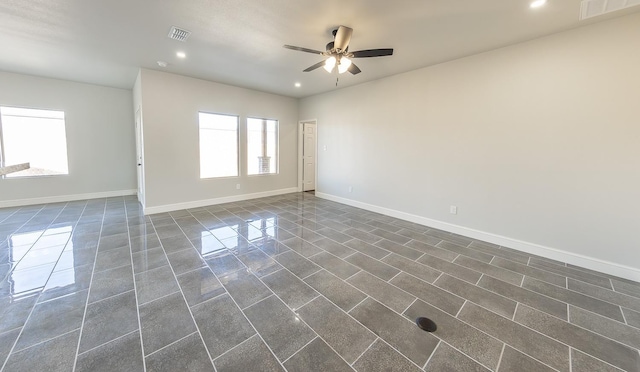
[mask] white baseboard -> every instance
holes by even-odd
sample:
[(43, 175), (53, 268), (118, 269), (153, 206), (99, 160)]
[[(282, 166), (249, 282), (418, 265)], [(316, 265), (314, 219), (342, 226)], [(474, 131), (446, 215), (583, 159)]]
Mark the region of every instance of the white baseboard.
[(195, 208), (220, 204), (241, 201), (260, 198), (285, 194), (297, 192), (297, 187), (290, 187), (292, 188), (281, 189), (256, 193), (236, 195), (224, 197), (194, 201), (150, 207), (144, 207), (144, 215), (162, 213), (179, 210)]
[(68, 195), (64, 195), (43, 197), (23, 199), (19, 199), (0, 201), (0, 208), (32, 205), (39, 204), (43, 204), (65, 202), (100, 198), (136, 195), (137, 191), (135, 190), (118, 190), (116, 191), (100, 192)]
[(469, 228), (432, 219), (383, 207), (378, 206), (319, 192), (316, 191), (315, 196), (321, 198), (393, 217), (465, 236), (521, 251), (574, 265), (631, 280), (640, 281), (640, 269), (579, 254), (499, 235)]

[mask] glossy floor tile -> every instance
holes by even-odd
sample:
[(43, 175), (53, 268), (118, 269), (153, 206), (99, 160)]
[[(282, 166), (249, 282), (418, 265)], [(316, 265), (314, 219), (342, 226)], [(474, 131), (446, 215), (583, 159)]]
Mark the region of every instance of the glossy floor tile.
[[(318, 198), (309, 192), (285, 195), (145, 216), (134, 196), (0, 209), (0, 371), (178, 371), (552, 371), (561, 372), (640, 371), (640, 283), (634, 282)], [(424, 332), (415, 325), (415, 317), (428, 316), (439, 324), (435, 333)]]

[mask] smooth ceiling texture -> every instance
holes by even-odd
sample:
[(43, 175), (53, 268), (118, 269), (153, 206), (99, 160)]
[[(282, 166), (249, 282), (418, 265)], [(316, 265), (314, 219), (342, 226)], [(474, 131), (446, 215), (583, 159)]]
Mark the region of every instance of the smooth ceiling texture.
[[(551, 0), (542, 9), (529, 9), (529, 0), (417, 0), (413, 1), (359, 0), (352, 1), (270, 0), (192, 0), (188, 1), (164, 0), (107, 1), (59, 0), (3, 0), (0, 4), (0, 70), (131, 89), (139, 67), (161, 69), (156, 62), (161, 59), (169, 63), (164, 71), (295, 97), (302, 97), (336, 89), (336, 78), (321, 69), (303, 74), (302, 69), (322, 60), (314, 55), (283, 49), (283, 43), (321, 50), (332, 39), (331, 30), (340, 24), (354, 28), (350, 50), (391, 47), (395, 49), (395, 56), (356, 60), (363, 73), (356, 76), (340, 75), (340, 88), (493, 49), (636, 11), (638, 7), (582, 22), (578, 21), (580, 0)], [(193, 32), (186, 44), (166, 37), (172, 24)], [(186, 59), (176, 58), (176, 51), (185, 51)], [(301, 82), (301, 88), (294, 87), (295, 82)]]

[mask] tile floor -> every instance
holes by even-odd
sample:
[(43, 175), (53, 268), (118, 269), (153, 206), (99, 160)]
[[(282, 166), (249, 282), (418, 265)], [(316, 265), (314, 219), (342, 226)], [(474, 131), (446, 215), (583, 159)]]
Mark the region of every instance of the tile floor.
[[(640, 371), (640, 284), (320, 199), (306, 192), (148, 216), (144, 216), (134, 197), (102, 199), (0, 210), (0, 363), (3, 371), (294, 371)], [(419, 330), (413, 319), (427, 315), (439, 325), (435, 334)]]

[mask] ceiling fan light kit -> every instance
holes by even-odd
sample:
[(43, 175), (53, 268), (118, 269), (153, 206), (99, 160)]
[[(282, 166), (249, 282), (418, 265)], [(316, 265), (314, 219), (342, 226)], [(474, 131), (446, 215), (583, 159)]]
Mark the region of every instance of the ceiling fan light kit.
[(331, 73), (337, 65), (339, 75), (348, 71), (355, 76), (362, 71), (350, 60), (354, 58), (367, 58), (393, 55), (393, 48), (363, 50), (352, 52), (348, 51), (353, 29), (345, 26), (339, 26), (339, 28), (333, 31), (334, 41), (330, 42), (326, 45), (326, 51), (322, 52), (317, 50), (288, 45), (284, 45), (285, 48), (320, 55), (328, 58), (302, 71), (309, 72), (318, 68), (323, 67), (327, 72)]

